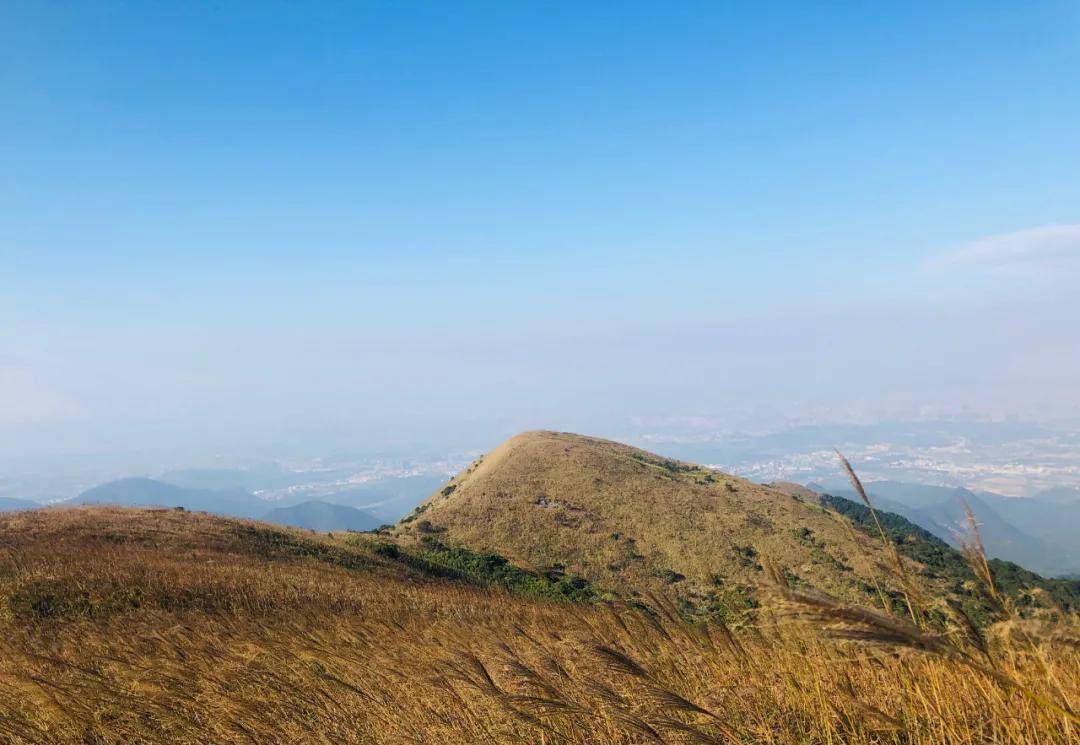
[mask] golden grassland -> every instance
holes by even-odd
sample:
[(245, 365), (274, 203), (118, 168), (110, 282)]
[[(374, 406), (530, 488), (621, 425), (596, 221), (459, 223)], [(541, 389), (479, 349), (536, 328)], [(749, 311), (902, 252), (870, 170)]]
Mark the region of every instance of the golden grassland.
[(0, 515), (0, 743), (423, 743), (1071, 743), (1080, 737), (1080, 649), (1075, 618), (1062, 612), (1038, 625), (1009, 616), (986, 636), (960, 625), (941, 635), (896, 618), (778, 585), (753, 624), (738, 628), (682, 618), (668, 600), (650, 596), (648, 612), (615, 603), (575, 604), (539, 601), (417, 573), (380, 555), (365, 542), (177, 511), (92, 508)]

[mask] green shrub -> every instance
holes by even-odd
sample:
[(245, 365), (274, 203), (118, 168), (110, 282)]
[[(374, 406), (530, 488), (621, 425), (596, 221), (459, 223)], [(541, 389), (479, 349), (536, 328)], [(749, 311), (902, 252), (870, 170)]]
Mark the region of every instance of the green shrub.
[[(975, 589), (981, 587), (963, 554), (926, 530), (897, 514), (875, 510), (887, 538), (893, 543), (900, 554), (925, 566), (924, 574), (949, 581), (956, 592), (966, 595), (961, 604), (965, 611), (981, 626), (992, 621), (992, 610), (985, 597)], [(1080, 582), (1066, 579), (1048, 579), (1008, 561), (991, 558), (988, 562), (998, 589), (1019, 604), (1020, 608), (1033, 604), (1029, 594), (1036, 589), (1047, 592), (1056, 602), (1068, 611), (1080, 609)], [(823, 504), (850, 519), (858, 529), (874, 538), (880, 539), (870, 511), (865, 505), (844, 498), (825, 494), (821, 498)]]
[(475, 552), (465, 548), (448, 546), (429, 536), (416, 548), (406, 548), (390, 543), (377, 543), (372, 546), (373, 552), (385, 558), (400, 562), (423, 574), (465, 581), (475, 585), (499, 587), (519, 595), (559, 602), (588, 602), (596, 599), (596, 593), (584, 578), (559, 571), (549, 571), (546, 575), (533, 572), (515, 566), (500, 554)]

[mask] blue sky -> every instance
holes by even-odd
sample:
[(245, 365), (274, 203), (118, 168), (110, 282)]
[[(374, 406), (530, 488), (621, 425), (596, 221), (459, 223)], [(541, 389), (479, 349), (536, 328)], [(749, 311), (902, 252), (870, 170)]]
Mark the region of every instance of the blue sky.
[(364, 442), (482, 437), (532, 425), (616, 430), (635, 417), (687, 416), (806, 410), (823, 417), (888, 410), (901, 413), (946, 403), (1025, 414), (1077, 409), (1076, 302), (1070, 299), (1080, 244), (1080, 8), (1074, 3), (575, 3), (147, 3), (7, 1), (0, 11), (0, 411), (7, 447), (64, 451), (204, 442), (213, 449), (284, 437)]

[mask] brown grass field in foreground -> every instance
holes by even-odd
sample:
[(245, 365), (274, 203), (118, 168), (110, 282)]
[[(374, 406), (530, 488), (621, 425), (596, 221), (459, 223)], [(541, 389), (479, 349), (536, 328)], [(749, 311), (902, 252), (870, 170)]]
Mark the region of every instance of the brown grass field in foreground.
[(93, 508), (0, 515), (0, 743), (805, 743), (1067, 743), (1079, 740), (1080, 663), (1075, 620), (1061, 613), (1053, 626), (1006, 620), (983, 638), (976, 631), (935, 636), (895, 618), (779, 588), (753, 624), (738, 629), (681, 619), (669, 603), (653, 597), (651, 613), (617, 604), (573, 604), (540, 601), (424, 575), (388, 560), (361, 542), (178, 511)]

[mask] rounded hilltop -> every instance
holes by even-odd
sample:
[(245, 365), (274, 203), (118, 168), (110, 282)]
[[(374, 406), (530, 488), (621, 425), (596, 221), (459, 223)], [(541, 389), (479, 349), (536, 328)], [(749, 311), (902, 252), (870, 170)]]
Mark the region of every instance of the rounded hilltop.
[(845, 518), (823, 508), (813, 495), (774, 488), (705, 467), (672, 459), (621, 443), (572, 433), (543, 430), (519, 433), (472, 463), (398, 525), (395, 532), (403, 540), (439, 541), (502, 555), (515, 562), (547, 574), (566, 572), (582, 575), (596, 586), (632, 595), (657, 589), (672, 591), (694, 606), (751, 604), (771, 562), (794, 583), (810, 585), (853, 600), (867, 598), (879, 562), (887, 560), (883, 547), (868, 536), (852, 531)]

